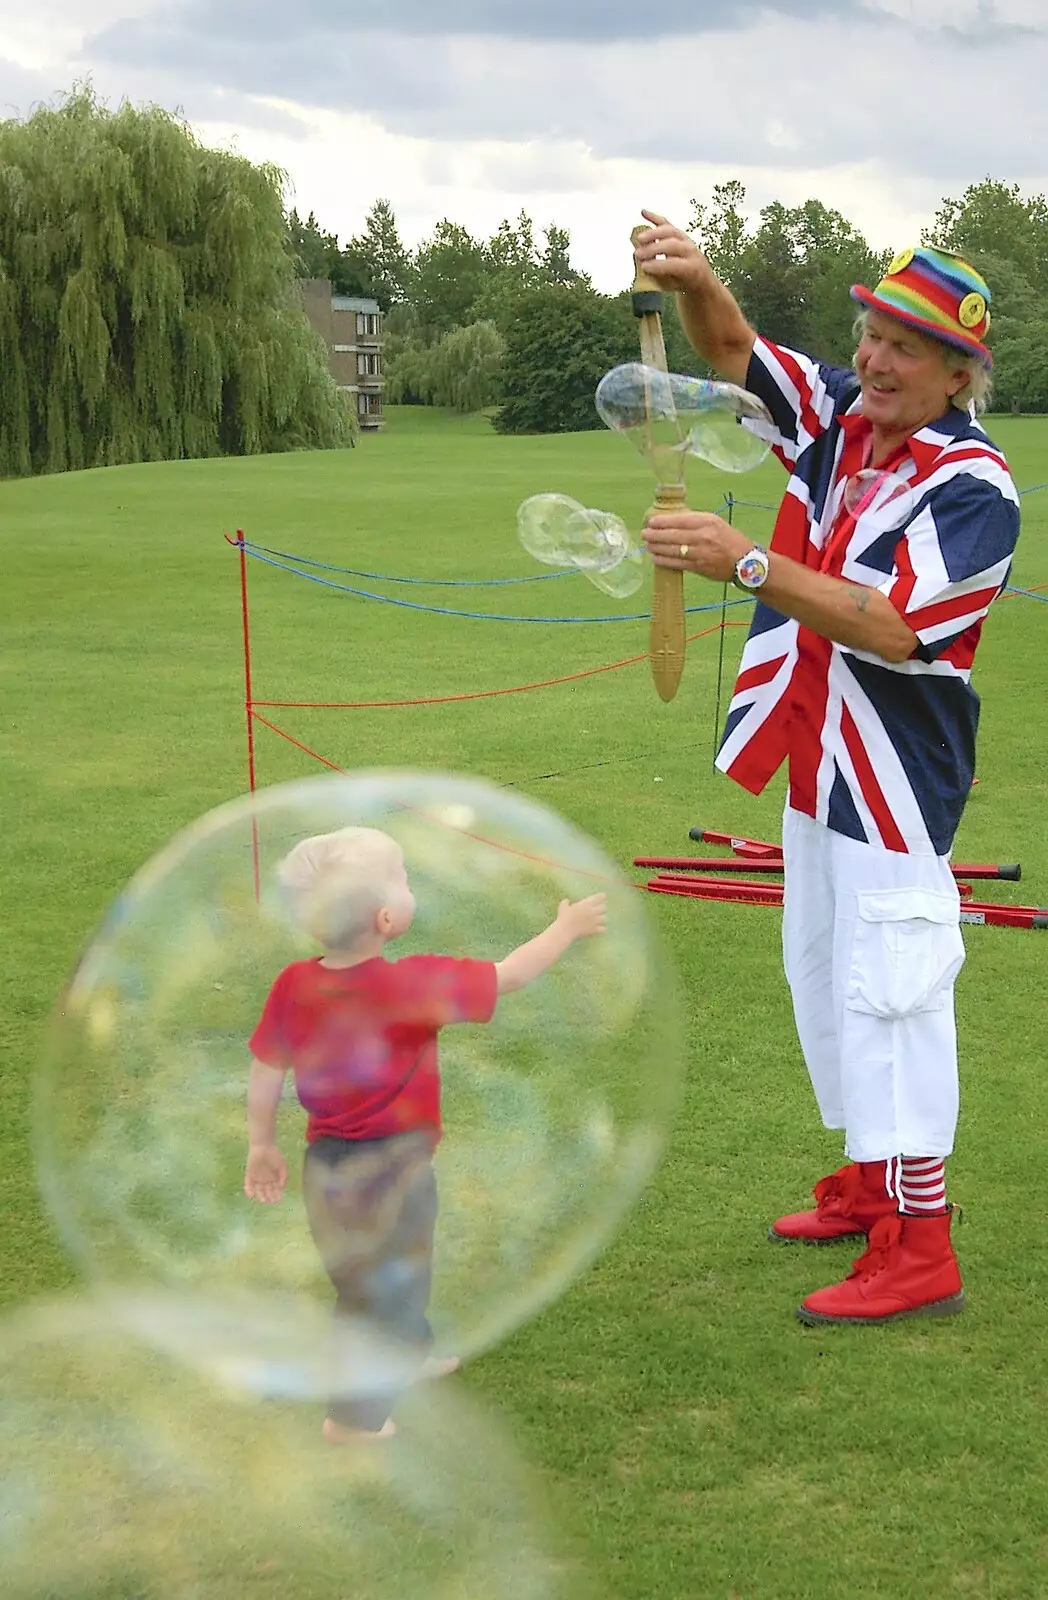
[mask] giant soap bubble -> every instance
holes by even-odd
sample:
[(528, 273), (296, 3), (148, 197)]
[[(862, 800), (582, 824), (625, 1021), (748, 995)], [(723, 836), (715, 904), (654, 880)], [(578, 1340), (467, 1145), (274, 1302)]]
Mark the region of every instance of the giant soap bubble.
[(553, 1600), (564, 1593), (564, 1550), (546, 1548), (547, 1520), (531, 1479), (483, 1413), (446, 1385), (418, 1388), (404, 1404), (400, 1437), (385, 1445), (325, 1446), (311, 1406), (251, 1403), (165, 1360), (125, 1327), (126, 1303), (65, 1302), (43, 1304), (0, 1325), (0, 1567), (4, 1600), (345, 1600)]
[[(113, 905), (85, 951), (56, 1008), (35, 1095), (36, 1146), (44, 1195), (72, 1254), (93, 1280), (197, 1292), (231, 1306), (239, 1293), (265, 1292), (270, 1309), (265, 1330), (236, 1312), (216, 1313), (205, 1337), (174, 1315), (167, 1338), (225, 1375), (279, 1372), (286, 1393), (322, 1393), (324, 1377), (315, 1342), (282, 1307), (307, 1298), (325, 1327), (332, 1290), (306, 1224), (301, 1179), (305, 1118), (288, 1081), (277, 1139), (291, 1171), (282, 1204), (258, 1205), (243, 1194), (248, 1044), (274, 980), (290, 963), (317, 960), (321, 951), (297, 926), (275, 875), (279, 862), (301, 840), (352, 826), (381, 829), (401, 845), (417, 903), (415, 922), (385, 953), (392, 959), (423, 952), (498, 961), (551, 923), (560, 901), (607, 891), (607, 933), (576, 943), (542, 979), (500, 998), (491, 1022), (447, 1026), (440, 1035), (444, 1136), (434, 1158), (439, 1197), (429, 1314), (438, 1349), (464, 1357), (488, 1346), (561, 1291), (616, 1229), (657, 1162), (675, 1101), (680, 1065), (680, 1029), (672, 974), (647, 919), (644, 900), (592, 840), (538, 803), (474, 778), (401, 773), (305, 779), (225, 805), (184, 831), (140, 871)], [(367, 1226), (379, 1229), (387, 1196), (376, 1200)]]

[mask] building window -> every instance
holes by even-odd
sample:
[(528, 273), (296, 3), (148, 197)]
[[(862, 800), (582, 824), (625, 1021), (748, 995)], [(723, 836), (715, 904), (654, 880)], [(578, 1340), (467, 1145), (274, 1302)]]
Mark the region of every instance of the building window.
[(375, 354), (362, 354), (357, 355), (357, 368), (358, 376), (365, 377), (378, 377), (381, 371), (379, 357)]
[(358, 312), (356, 320), (356, 327), (358, 336), (362, 336), (366, 334), (366, 316)]

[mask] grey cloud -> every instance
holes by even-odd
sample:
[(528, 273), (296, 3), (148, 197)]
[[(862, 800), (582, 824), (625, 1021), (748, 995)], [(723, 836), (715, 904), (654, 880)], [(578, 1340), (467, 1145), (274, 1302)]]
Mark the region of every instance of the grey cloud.
[(37, 105), (54, 102), (63, 85), (55, 83), (42, 73), (28, 70), (8, 59), (0, 57), (0, 119), (13, 118), (26, 118)]
[(943, 38), (958, 45), (981, 49), (1006, 43), (1013, 44), (1048, 37), (1048, 29), (1008, 20), (1002, 16), (998, 0), (978, 0), (975, 17), (963, 24), (944, 23), (941, 28)]
[(975, 51), (983, 51), (989, 46), (997, 47), (1005, 43), (1018, 45), (1048, 38), (1048, 29), (1022, 24), (988, 23), (975, 25), (965, 28), (949, 25), (944, 26), (940, 31), (944, 41)]
[(662, 0), (658, 6), (637, 5), (636, 0), (441, 0), (384, 0), (302, 0), (295, 6), (280, 0), (183, 0), (147, 17), (123, 21), (104, 31), (93, 43), (93, 48), (142, 61), (157, 61), (172, 38), (223, 39), (242, 45), (261, 37), (284, 42), (313, 37), (344, 38), (375, 30), (405, 38), (447, 38), (468, 36), (598, 44), (626, 40), (640, 42), (673, 36), (687, 36), (743, 29), (769, 12), (801, 23), (828, 16), (853, 16), (866, 10), (866, 0)]
[[(883, 10), (875, 0), (665, 0), (656, 8), (634, 0), (388, 0), (204, 0), (175, 0), (156, 11), (112, 25), (84, 45), (86, 58), (126, 72), (164, 73), (197, 117), (202, 93), (242, 96), (242, 118), (253, 127), (272, 125), (271, 116), (250, 97), (278, 99), (324, 110), (372, 113), (392, 132), (438, 140), (584, 140), (602, 155), (722, 159), (779, 164), (854, 160), (857, 127), (847, 90), (833, 83), (828, 94), (839, 109), (830, 137), (818, 118), (829, 88), (810, 67), (821, 60), (826, 34), (850, 39), (843, 70), (862, 69), (862, 41), (909, 40), (918, 52), (936, 40), (936, 49), (969, 56), (958, 44), (999, 45), (1017, 29), (1000, 18), (997, 0), (981, 0), (963, 25), (943, 25), (952, 13), (943, 10), (937, 32)], [(802, 80), (814, 75), (815, 114), (802, 116), (797, 142), (776, 144), (762, 132), (767, 114), (761, 104), (745, 115), (760, 76), (732, 46), (775, 30)], [(668, 88), (637, 111), (643, 45), (675, 33)], [(684, 80), (697, 96), (729, 87), (736, 99), (720, 120), (679, 110)], [(636, 52), (635, 82), (610, 97), (601, 86), (607, 53), (615, 50)], [(769, 84), (788, 84), (785, 106), (801, 104), (801, 84), (765, 55), (759, 98), (766, 98)], [(681, 52), (717, 30), (721, 60), (691, 57), (696, 70), (687, 81), (678, 75)], [(933, 147), (948, 142), (947, 130), (930, 130)]]
[(26, 119), (39, 106), (60, 104), (63, 96), (88, 74), (102, 98), (114, 104), (124, 98), (161, 103), (193, 122), (212, 122), (268, 130), (297, 140), (309, 136), (310, 128), (290, 110), (264, 104), (235, 88), (194, 80), (181, 72), (169, 78), (165, 74), (122, 68), (114, 72), (103, 62), (99, 67), (81, 62), (56, 72), (30, 71), (0, 55), (0, 118)]
[[(292, 110), (260, 102), (255, 96), (212, 84), (187, 84), (184, 75), (179, 72), (170, 79), (170, 93), (157, 93), (164, 83), (156, 75), (142, 76), (142, 93), (138, 94), (124, 73), (113, 79), (114, 95), (140, 101), (147, 99), (164, 104), (191, 123), (223, 124), (268, 132), (295, 140), (307, 139), (312, 131), (308, 124)], [(109, 86), (107, 73), (95, 74), (95, 85), (104, 96)]]
[(85, 54), (109, 68), (141, 73), (161, 73), (188, 88), (203, 85), (248, 96), (276, 98), (322, 109), (345, 111), (377, 109), (386, 105), (410, 105), (424, 113), (441, 109), (463, 93), (460, 82), (440, 69), (440, 40), (430, 46), (389, 33), (353, 33), (325, 28), (289, 27), (287, 16), (282, 14), (272, 34), (259, 25), (244, 33), (229, 26), (229, 15), (214, 12), (195, 25), (189, 12), (181, 19), (150, 18), (120, 23), (86, 44)]
[[(915, 46), (910, 67), (892, 53), (890, 87), (885, 77), (883, 53), (868, 46), (880, 33), (824, 25), (818, 30), (758, 28), (726, 45), (714, 71), (701, 41), (680, 41), (674, 50), (672, 78), (656, 92), (648, 93), (660, 53), (613, 45), (599, 52), (524, 43), (507, 52), (483, 41), (416, 40), (380, 33), (334, 38), (299, 37), (278, 48), (259, 35), (233, 40), (171, 41), (163, 52), (164, 65), (194, 118), (234, 120), (227, 105), (239, 104), (239, 119), (256, 126), (271, 113), (238, 91), (327, 109), (370, 113), (389, 131), (444, 143), (487, 141), (533, 145), (529, 170), (537, 188), (554, 140), (582, 145), (600, 156), (809, 170), (879, 159), (949, 182), (996, 169), (1016, 178), (1042, 175), (1048, 140), (1048, 113), (1039, 85), (1048, 73), (1048, 53), (1036, 47), (1008, 66), (1013, 118), (984, 120), (974, 137), (966, 120), (935, 114), (922, 87), (930, 70), (951, 72), (952, 94), (968, 93), (981, 104), (990, 59), (941, 43), (933, 51)], [(214, 109), (215, 84), (227, 85), (225, 114)], [(789, 84), (789, 94), (769, 95), (775, 83)]]
[[(1048, 78), (1048, 47), (1035, 37), (1016, 50), (1002, 30), (978, 54), (941, 31), (920, 33), (895, 16), (856, 12), (805, 27), (769, 14), (744, 32), (719, 35), (714, 60), (706, 39), (679, 37), (671, 49), (605, 40), (600, 48), (522, 40), (509, 49), (499, 40), (469, 36), (417, 37), (391, 31), (351, 32), (354, 0), (336, 13), (322, 0), (308, 0), (297, 10), (223, 0), (205, 10), (195, 4), (110, 28), (88, 48), (97, 72), (131, 94), (141, 82), (152, 96), (172, 104), (171, 87), (191, 119), (271, 127), (282, 112), (258, 103), (259, 96), (332, 111), (367, 113), (392, 133), (434, 141), (437, 146), (481, 141), (521, 147), (520, 182), (541, 189), (546, 171), (555, 189), (570, 187), (572, 162), (555, 153), (567, 144), (592, 155), (714, 165), (731, 172), (753, 167), (815, 171), (873, 161), (902, 175), (919, 173), (949, 190), (989, 171), (1044, 185), (1048, 111), (1041, 84)], [(984, 107), (988, 83), (1007, 81), (1009, 117), (957, 114), (946, 107)], [(965, 22), (969, 30), (991, 16), (985, 7)], [(577, 160), (579, 187), (587, 187), (584, 159)]]

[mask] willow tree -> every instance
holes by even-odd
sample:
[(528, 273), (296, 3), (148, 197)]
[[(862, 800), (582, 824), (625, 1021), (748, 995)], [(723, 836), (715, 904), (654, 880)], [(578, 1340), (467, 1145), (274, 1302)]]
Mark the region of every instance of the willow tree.
[(427, 404), (450, 408), (466, 414), (477, 412), (496, 403), (501, 396), (502, 365), (505, 352), (505, 343), (494, 322), (482, 321), (464, 327), (456, 328), (428, 347), (416, 340), (391, 338), (388, 347), (386, 395), (391, 404), (420, 400)]
[(84, 88), (54, 106), (0, 126), (0, 475), (23, 475), (152, 460), (263, 452), (296, 447), (333, 447), (348, 441), (354, 424), (328, 371), (324, 345), (312, 332), (301, 308), (283, 208), (282, 176), (276, 169), (201, 146), (182, 121), (159, 108), (107, 110)]

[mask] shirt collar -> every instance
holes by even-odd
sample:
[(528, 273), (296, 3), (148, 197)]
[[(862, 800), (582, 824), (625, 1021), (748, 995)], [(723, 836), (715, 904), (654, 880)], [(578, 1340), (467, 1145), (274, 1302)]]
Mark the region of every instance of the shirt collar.
[[(948, 445), (965, 434), (971, 425), (970, 417), (951, 405), (941, 417), (910, 435), (899, 449), (905, 449), (914, 462), (918, 477), (926, 476)], [(861, 393), (846, 412), (838, 414), (836, 419), (848, 443), (872, 434), (872, 426), (861, 411), (862, 399)]]

